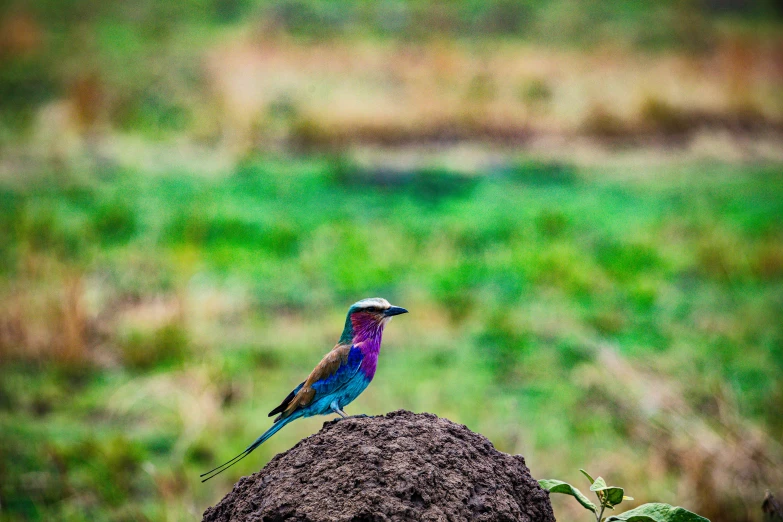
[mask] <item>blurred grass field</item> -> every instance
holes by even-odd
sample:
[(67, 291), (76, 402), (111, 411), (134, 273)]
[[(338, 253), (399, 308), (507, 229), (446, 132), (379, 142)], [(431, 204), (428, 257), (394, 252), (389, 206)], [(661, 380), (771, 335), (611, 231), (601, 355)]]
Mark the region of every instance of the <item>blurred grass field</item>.
[[(363, 168), (345, 157), (317, 156), (301, 159), (258, 156), (245, 159), (229, 176), (201, 177), (175, 172), (159, 175), (116, 170), (98, 177), (54, 176), (3, 185), (0, 302), (0, 428), (1, 520), (182, 520), (198, 518), (205, 507), (217, 501), (239, 476), (258, 470), (268, 459), (318, 429), (324, 418), (295, 422), (230, 471), (202, 486), (197, 474), (234, 455), (270, 424), (266, 415), (336, 341), (348, 305), (362, 297), (380, 295), (412, 311), (389, 325), (375, 382), (347, 411), (377, 414), (400, 408), (433, 412), (485, 434), (501, 450), (524, 455), (535, 476), (574, 480), (580, 466), (625, 486), (638, 502), (659, 500), (683, 505), (717, 521), (758, 520), (764, 488), (783, 485), (783, 171), (782, 167), (697, 163), (629, 168), (598, 168), (520, 158), (503, 168), (467, 174), (436, 168), (391, 172)], [(560, 519), (582, 516), (557, 498)]]
[(321, 0), (191, 0), (173, 5), (147, 0), (132, 2), (87, 0), (30, 2), (16, 0), (0, 10), (0, 174), (75, 163), (87, 155), (147, 171), (155, 153), (187, 171), (222, 171), (238, 157), (261, 150), (342, 148), (356, 144), (414, 145), (470, 140), (528, 146), (543, 138), (569, 151), (560, 141), (580, 136), (611, 142), (684, 146), (704, 134), (733, 142), (716, 148), (724, 155), (783, 160), (783, 8), (772, 0), (669, 0), (662, 2), (560, 0), (545, 2), (499, 0), (442, 2), (411, 0), (325, 2)]

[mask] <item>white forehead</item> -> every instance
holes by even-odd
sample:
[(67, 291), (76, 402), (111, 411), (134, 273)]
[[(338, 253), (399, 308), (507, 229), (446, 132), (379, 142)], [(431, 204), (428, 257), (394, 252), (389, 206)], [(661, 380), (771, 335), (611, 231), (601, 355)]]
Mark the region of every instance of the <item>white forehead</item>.
[(389, 302), (385, 299), (375, 297), (377, 298), (367, 298), (359, 301), (354, 304), (352, 308), (366, 308), (375, 307), (385, 309), (391, 306)]

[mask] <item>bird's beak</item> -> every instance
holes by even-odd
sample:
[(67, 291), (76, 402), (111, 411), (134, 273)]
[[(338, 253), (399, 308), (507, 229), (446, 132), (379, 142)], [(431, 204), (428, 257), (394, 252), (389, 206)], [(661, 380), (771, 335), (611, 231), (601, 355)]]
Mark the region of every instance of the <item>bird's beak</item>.
[(392, 306), (383, 312), (385, 317), (390, 317), (406, 313), (408, 313), (408, 310), (404, 309), (405, 308), (394, 306)]

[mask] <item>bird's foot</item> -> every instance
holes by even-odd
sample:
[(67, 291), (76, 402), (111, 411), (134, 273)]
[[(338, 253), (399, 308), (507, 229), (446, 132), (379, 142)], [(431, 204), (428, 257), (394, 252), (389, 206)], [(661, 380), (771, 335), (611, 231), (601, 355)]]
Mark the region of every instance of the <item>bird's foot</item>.
[(342, 416), (335, 419), (334, 418), (332, 422), (338, 422), (346, 419), (365, 418), (375, 418), (375, 416), (364, 414), (358, 414), (356, 415), (346, 416)]

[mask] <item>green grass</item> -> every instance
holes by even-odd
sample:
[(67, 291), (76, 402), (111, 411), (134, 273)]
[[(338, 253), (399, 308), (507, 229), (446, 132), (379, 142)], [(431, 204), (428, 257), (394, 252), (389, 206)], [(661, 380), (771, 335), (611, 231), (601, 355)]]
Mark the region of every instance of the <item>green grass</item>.
[(583, 466), (625, 485), (638, 502), (659, 500), (696, 509), (711, 496), (726, 498), (728, 515), (712, 514), (713, 521), (748, 519), (753, 503), (717, 477), (705, 489), (677, 456), (683, 445), (700, 455), (691, 434), (709, 426), (729, 452), (746, 433), (756, 434), (764, 460), (753, 481), (773, 476), (782, 456), (773, 441), (783, 439), (783, 181), (780, 166), (669, 165), (638, 172), (526, 161), (498, 171), (468, 177), (442, 170), (391, 173), (362, 170), (342, 160), (316, 157), (307, 159), (248, 159), (229, 176), (214, 178), (122, 172), (87, 179), (24, 184), (0, 189), (0, 299), (0, 434), (0, 520), (191, 520), (222, 496), (238, 476), (258, 470), (268, 459), (319, 428), (322, 418), (293, 423), (231, 471), (202, 486), (197, 475), (236, 454), (269, 425), (266, 415), (335, 343), (348, 305), (363, 297), (380, 295), (411, 310), (388, 327), (376, 381), (347, 411), (377, 413), (404, 408), (446, 416), (488, 436), (500, 450), (523, 453), (535, 477), (574, 480), (572, 470)]

